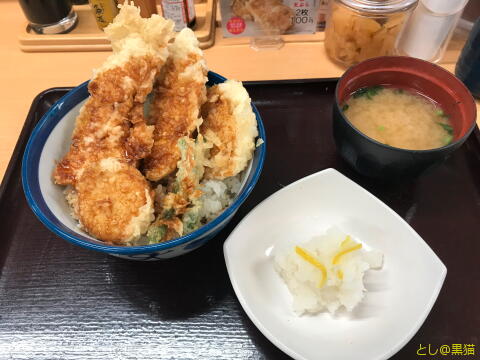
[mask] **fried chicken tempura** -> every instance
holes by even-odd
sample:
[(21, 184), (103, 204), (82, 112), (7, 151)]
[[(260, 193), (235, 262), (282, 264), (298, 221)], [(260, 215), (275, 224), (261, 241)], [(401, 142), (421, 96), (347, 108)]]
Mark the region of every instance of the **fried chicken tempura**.
[(163, 70), (163, 77), (159, 81), (156, 88), (150, 116), (155, 121), (154, 142), (150, 156), (145, 159), (144, 167), (147, 180), (158, 181), (174, 172), (181, 157), (177, 144), (179, 139), (185, 136), (190, 136), (195, 129), (199, 126), (202, 120), (199, 118), (200, 108), (206, 99), (206, 90), (205, 86), (207, 70), (202, 51), (198, 48), (198, 41), (192, 31), (187, 28), (181, 31), (169, 47), (170, 56)]
[(168, 56), (167, 44), (173, 35), (173, 22), (156, 15), (148, 19), (141, 18), (139, 9), (127, 3), (122, 8), (112, 24), (104, 30), (112, 43), (113, 53), (97, 71), (89, 85), (90, 96), (82, 108), (76, 122), (69, 151), (56, 167), (53, 176), (57, 184), (74, 186), (68, 197), (75, 215), (84, 229), (96, 238), (109, 243), (128, 245), (145, 233), (154, 216), (153, 194), (149, 184), (136, 167), (138, 161), (149, 154), (153, 145), (153, 126), (147, 125), (143, 115), (143, 107), (147, 96), (152, 90), (154, 82)]
[(82, 177), (75, 187), (76, 201), (73, 205), (74, 213), (80, 221), (83, 228), (90, 234), (108, 243), (123, 245), (129, 244), (146, 232), (150, 223), (154, 220), (153, 193), (148, 183), (139, 170), (114, 158), (106, 158), (98, 162), (90, 163), (86, 168)]
[[(65, 193), (74, 217), (88, 234), (107, 243), (119, 245), (134, 245), (167, 241), (195, 230), (213, 218), (230, 204), (241, 185), (240, 178), (218, 181), (239, 174), (247, 165), (252, 156), (257, 129), (256, 118), (252, 111), (249, 96), (240, 82), (228, 81), (209, 89), (207, 102), (207, 68), (194, 33), (189, 29), (182, 30), (173, 40), (173, 22), (156, 15), (148, 19), (140, 18), (140, 10), (126, 2), (113, 22), (104, 30), (112, 43), (113, 53), (95, 73), (88, 88), (90, 94), (77, 117), (69, 151), (54, 169), (53, 176), (55, 183), (68, 186)], [(255, 0), (242, 0), (246, 4)], [(150, 186), (156, 186), (155, 193)]]
[(208, 99), (202, 110), (204, 121), (200, 130), (207, 142), (214, 145), (210, 152), (210, 158), (206, 164), (205, 173), (205, 178), (220, 180), (236, 175), (245, 168), (253, 153), (255, 145), (254, 140), (258, 135), (256, 118), (251, 107), (251, 101), (247, 92), (239, 81), (229, 80), (221, 84), (216, 85), (208, 89)]
[[(112, 43), (114, 52), (98, 70), (89, 85), (90, 97), (82, 108), (73, 133), (70, 150), (58, 164), (54, 172), (54, 179), (57, 184), (65, 185), (69, 184), (73, 185), (77, 182), (88, 163), (98, 161), (103, 158), (114, 157), (133, 164), (150, 152), (153, 143), (152, 138), (153, 128), (148, 129), (143, 116), (143, 104), (147, 95), (151, 92), (155, 78), (166, 61), (168, 54), (167, 43), (173, 35), (173, 23), (157, 15), (145, 20), (140, 17), (138, 8), (127, 4), (122, 7), (119, 14), (105, 30)], [(136, 125), (131, 129), (131, 122)]]

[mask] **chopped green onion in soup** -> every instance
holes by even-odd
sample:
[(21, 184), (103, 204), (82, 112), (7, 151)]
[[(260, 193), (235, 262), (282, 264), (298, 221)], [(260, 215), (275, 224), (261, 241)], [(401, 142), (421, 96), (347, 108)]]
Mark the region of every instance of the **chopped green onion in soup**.
[(382, 86), (372, 86), (358, 89), (346, 100), (342, 108), (344, 114), (357, 129), (369, 137), (393, 147), (415, 150), (433, 149), (447, 145), (453, 141), (454, 131), (450, 118), (436, 103), (421, 94), (411, 91)]

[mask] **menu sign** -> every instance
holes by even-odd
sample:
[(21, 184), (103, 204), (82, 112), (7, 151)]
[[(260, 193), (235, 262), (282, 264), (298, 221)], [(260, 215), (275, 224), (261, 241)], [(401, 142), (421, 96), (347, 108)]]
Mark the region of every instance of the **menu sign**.
[(304, 33), (315, 33), (317, 24), (318, 11), (321, 0), (230, 0), (220, 0), (223, 33), (225, 37), (234, 37), (243, 36), (252, 37), (262, 35), (297, 34)]

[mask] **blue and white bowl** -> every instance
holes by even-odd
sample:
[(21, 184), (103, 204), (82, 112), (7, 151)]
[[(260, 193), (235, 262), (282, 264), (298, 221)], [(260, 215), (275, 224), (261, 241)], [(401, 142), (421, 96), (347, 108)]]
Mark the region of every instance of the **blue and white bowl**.
[[(265, 157), (266, 143), (256, 147), (254, 155), (245, 174), (241, 190), (232, 204), (213, 220), (190, 234), (159, 244), (140, 246), (123, 246), (109, 245), (90, 236), (79, 228), (77, 221), (70, 216), (70, 209), (65, 199), (63, 186), (55, 185), (52, 180), (52, 173), (56, 162), (64, 156), (70, 146), (71, 136), (79, 110), (88, 96), (87, 81), (69, 92), (52, 106), (35, 127), (27, 144), (22, 163), (22, 182), (27, 201), (34, 213), (46, 227), (60, 237), (76, 245), (89, 249), (128, 259), (145, 261), (163, 259), (179, 256), (199, 247), (215, 236), (231, 219), (253, 189), (260, 175)], [(259, 137), (265, 141), (265, 132), (261, 117), (253, 103), (252, 108), (257, 118)], [(224, 82), (225, 78), (213, 72), (209, 72), (207, 86)]]

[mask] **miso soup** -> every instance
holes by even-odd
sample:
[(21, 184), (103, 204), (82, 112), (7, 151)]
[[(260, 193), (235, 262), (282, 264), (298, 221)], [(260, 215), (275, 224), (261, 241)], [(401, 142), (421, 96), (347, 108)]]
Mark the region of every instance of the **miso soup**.
[(432, 101), (420, 95), (404, 90), (377, 86), (357, 90), (346, 102), (342, 109), (344, 114), (357, 129), (366, 135), (384, 144), (399, 148), (414, 150), (421, 150), (437, 148), (449, 144), (453, 138), (453, 130), (448, 116)]

